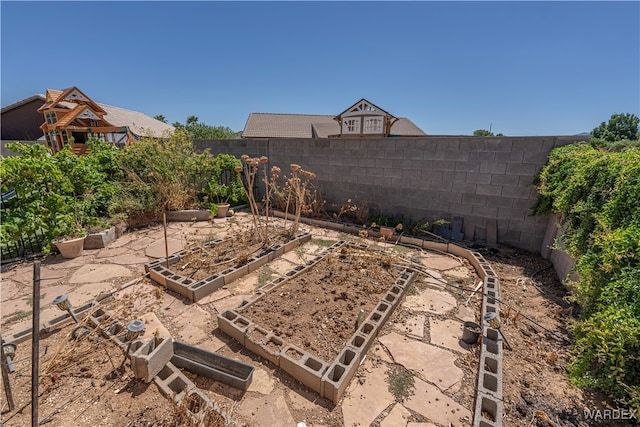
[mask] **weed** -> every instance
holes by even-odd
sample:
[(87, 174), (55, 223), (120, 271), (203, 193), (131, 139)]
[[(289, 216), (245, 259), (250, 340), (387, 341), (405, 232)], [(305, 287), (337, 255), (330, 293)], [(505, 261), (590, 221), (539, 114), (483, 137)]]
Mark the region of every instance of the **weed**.
[(31, 315), (31, 311), (19, 311), (8, 318), (6, 321), (7, 324), (14, 322), (16, 322), (28, 317)]
[(337, 242), (334, 240), (328, 240), (316, 238), (315, 238), (310, 241), (314, 244), (321, 247), (329, 247), (333, 245), (333, 244)]
[(273, 275), (273, 270), (268, 266), (266, 265), (261, 268), (259, 273), (258, 276), (258, 281), (259, 287), (260, 287), (264, 286), (267, 282), (271, 280)]
[(400, 365), (394, 365), (387, 373), (387, 377), (386, 381), (388, 385), (388, 390), (394, 397), (396, 401), (401, 402), (413, 395), (415, 388), (415, 383), (413, 374)]
[(303, 247), (301, 246), (299, 246), (294, 249), (295, 254), (302, 262), (306, 262), (306, 258), (304, 257), (305, 253), (305, 251)]
[(405, 294), (409, 296), (413, 296), (418, 295), (418, 290), (414, 284), (412, 283), (406, 288), (405, 293)]
[(412, 251), (412, 249), (408, 247), (400, 245), (396, 245), (394, 248), (395, 251), (402, 255), (404, 255)]
[[(26, 301), (27, 305), (32, 306), (33, 306), (33, 296), (31, 295), (29, 295)], [(46, 295), (46, 293), (42, 294), (40, 296), (41, 301)]]

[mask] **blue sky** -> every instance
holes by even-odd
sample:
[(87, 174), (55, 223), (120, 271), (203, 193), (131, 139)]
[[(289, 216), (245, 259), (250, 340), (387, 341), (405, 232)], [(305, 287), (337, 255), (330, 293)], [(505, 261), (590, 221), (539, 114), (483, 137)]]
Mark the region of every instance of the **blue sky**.
[(336, 115), (363, 97), (398, 117), (407, 117), (429, 134), (444, 135), (470, 134), (480, 127), (509, 135), (571, 135), (591, 130), (614, 113), (640, 114), (640, 2), (162, 2), (0, 2), (1, 21), (1, 98), (3, 107), (49, 88), (77, 87), (98, 102), (165, 117), (172, 123), (195, 114), (203, 123), (242, 130), (250, 112), (320, 114)]

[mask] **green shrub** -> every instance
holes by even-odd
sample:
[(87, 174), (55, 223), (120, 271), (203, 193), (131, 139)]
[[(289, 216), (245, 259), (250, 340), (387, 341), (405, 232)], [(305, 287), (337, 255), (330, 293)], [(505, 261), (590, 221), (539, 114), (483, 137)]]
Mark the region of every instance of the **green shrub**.
[(556, 148), (550, 155), (548, 164), (543, 168), (537, 178), (540, 197), (535, 208), (536, 213), (560, 213), (566, 230), (561, 237), (568, 253), (577, 259), (575, 270), (579, 277), (578, 281), (569, 283), (574, 291), (572, 297), (584, 309), (574, 325), (575, 341), (574, 357), (570, 367), (570, 373), (575, 382), (582, 386), (599, 387), (640, 412), (640, 151), (636, 142), (597, 144), (579, 144)]

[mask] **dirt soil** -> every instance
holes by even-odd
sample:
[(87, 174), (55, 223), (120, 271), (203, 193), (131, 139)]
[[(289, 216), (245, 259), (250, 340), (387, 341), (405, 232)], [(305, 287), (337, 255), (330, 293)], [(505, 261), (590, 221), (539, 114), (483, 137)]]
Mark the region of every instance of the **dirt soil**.
[(390, 265), (388, 256), (375, 253), (349, 246), (341, 248), (337, 253), (331, 253), (307, 272), (283, 284), (244, 310), (241, 314), (267, 330), (271, 330), (287, 342), (293, 344), (330, 364), (340, 352), (356, 330), (356, 318), (363, 322), (403, 270)]
[(569, 291), (558, 278), (549, 261), (515, 249), (501, 247), (479, 250), (490, 263), (500, 280), (500, 298), (505, 304), (501, 304), (500, 313), (503, 324), (501, 330), (510, 346), (505, 346), (503, 357), (503, 368), (504, 426), (570, 427), (605, 426), (632, 426), (634, 421), (585, 420), (584, 410), (622, 409), (619, 404), (612, 402), (600, 393), (590, 390), (581, 390), (570, 384), (566, 372), (570, 359), (572, 338), (568, 328), (578, 308), (566, 301)]

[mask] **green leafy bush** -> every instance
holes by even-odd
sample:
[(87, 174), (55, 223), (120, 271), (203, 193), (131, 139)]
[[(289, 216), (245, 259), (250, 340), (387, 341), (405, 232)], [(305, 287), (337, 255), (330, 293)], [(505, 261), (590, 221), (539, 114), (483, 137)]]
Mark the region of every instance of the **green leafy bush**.
[(570, 283), (575, 301), (581, 305), (583, 311), (574, 326), (575, 350), (569, 373), (578, 385), (601, 388), (640, 412), (640, 152), (637, 142), (627, 142), (622, 146), (618, 143), (601, 142), (597, 144), (579, 144), (556, 148), (550, 155), (548, 164), (543, 168), (537, 178), (540, 197), (535, 208), (536, 213), (561, 213), (565, 231), (561, 237), (568, 253), (577, 259), (575, 270), (580, 279)]
[[(48, 240), (64, 235), (77, 235), (83, 230), (105, 227), (120, 219), (127, 219), (131, 221), (158, 219), (162, 211), (204, 207), (209, 208), (204, 196), (213, 197), (217, 195), (235, 202), (242, 198), (245, 192), (233, 167), (241, 164), (239, 160), (227, 154), (221, 154), (215, 157), (208, 152), (195, 153), (188, 133), (176, 132), (167, 139), (146, 138), (121, 150), (101, 140), (92, 138), (88, 141), (89, 153), (80, 157), (65, 149), (53, 155), (42, 145), (7, 144), (7, 148), (20, 155), (1, 159), (0, 166), (1, 191), (16, 190), (18, 196), (2, 213), (0, 228), (0, 243), (8, 245), (41, 231)], [(222, 171), (230, 168), (229, 180), (221, 181)]]

